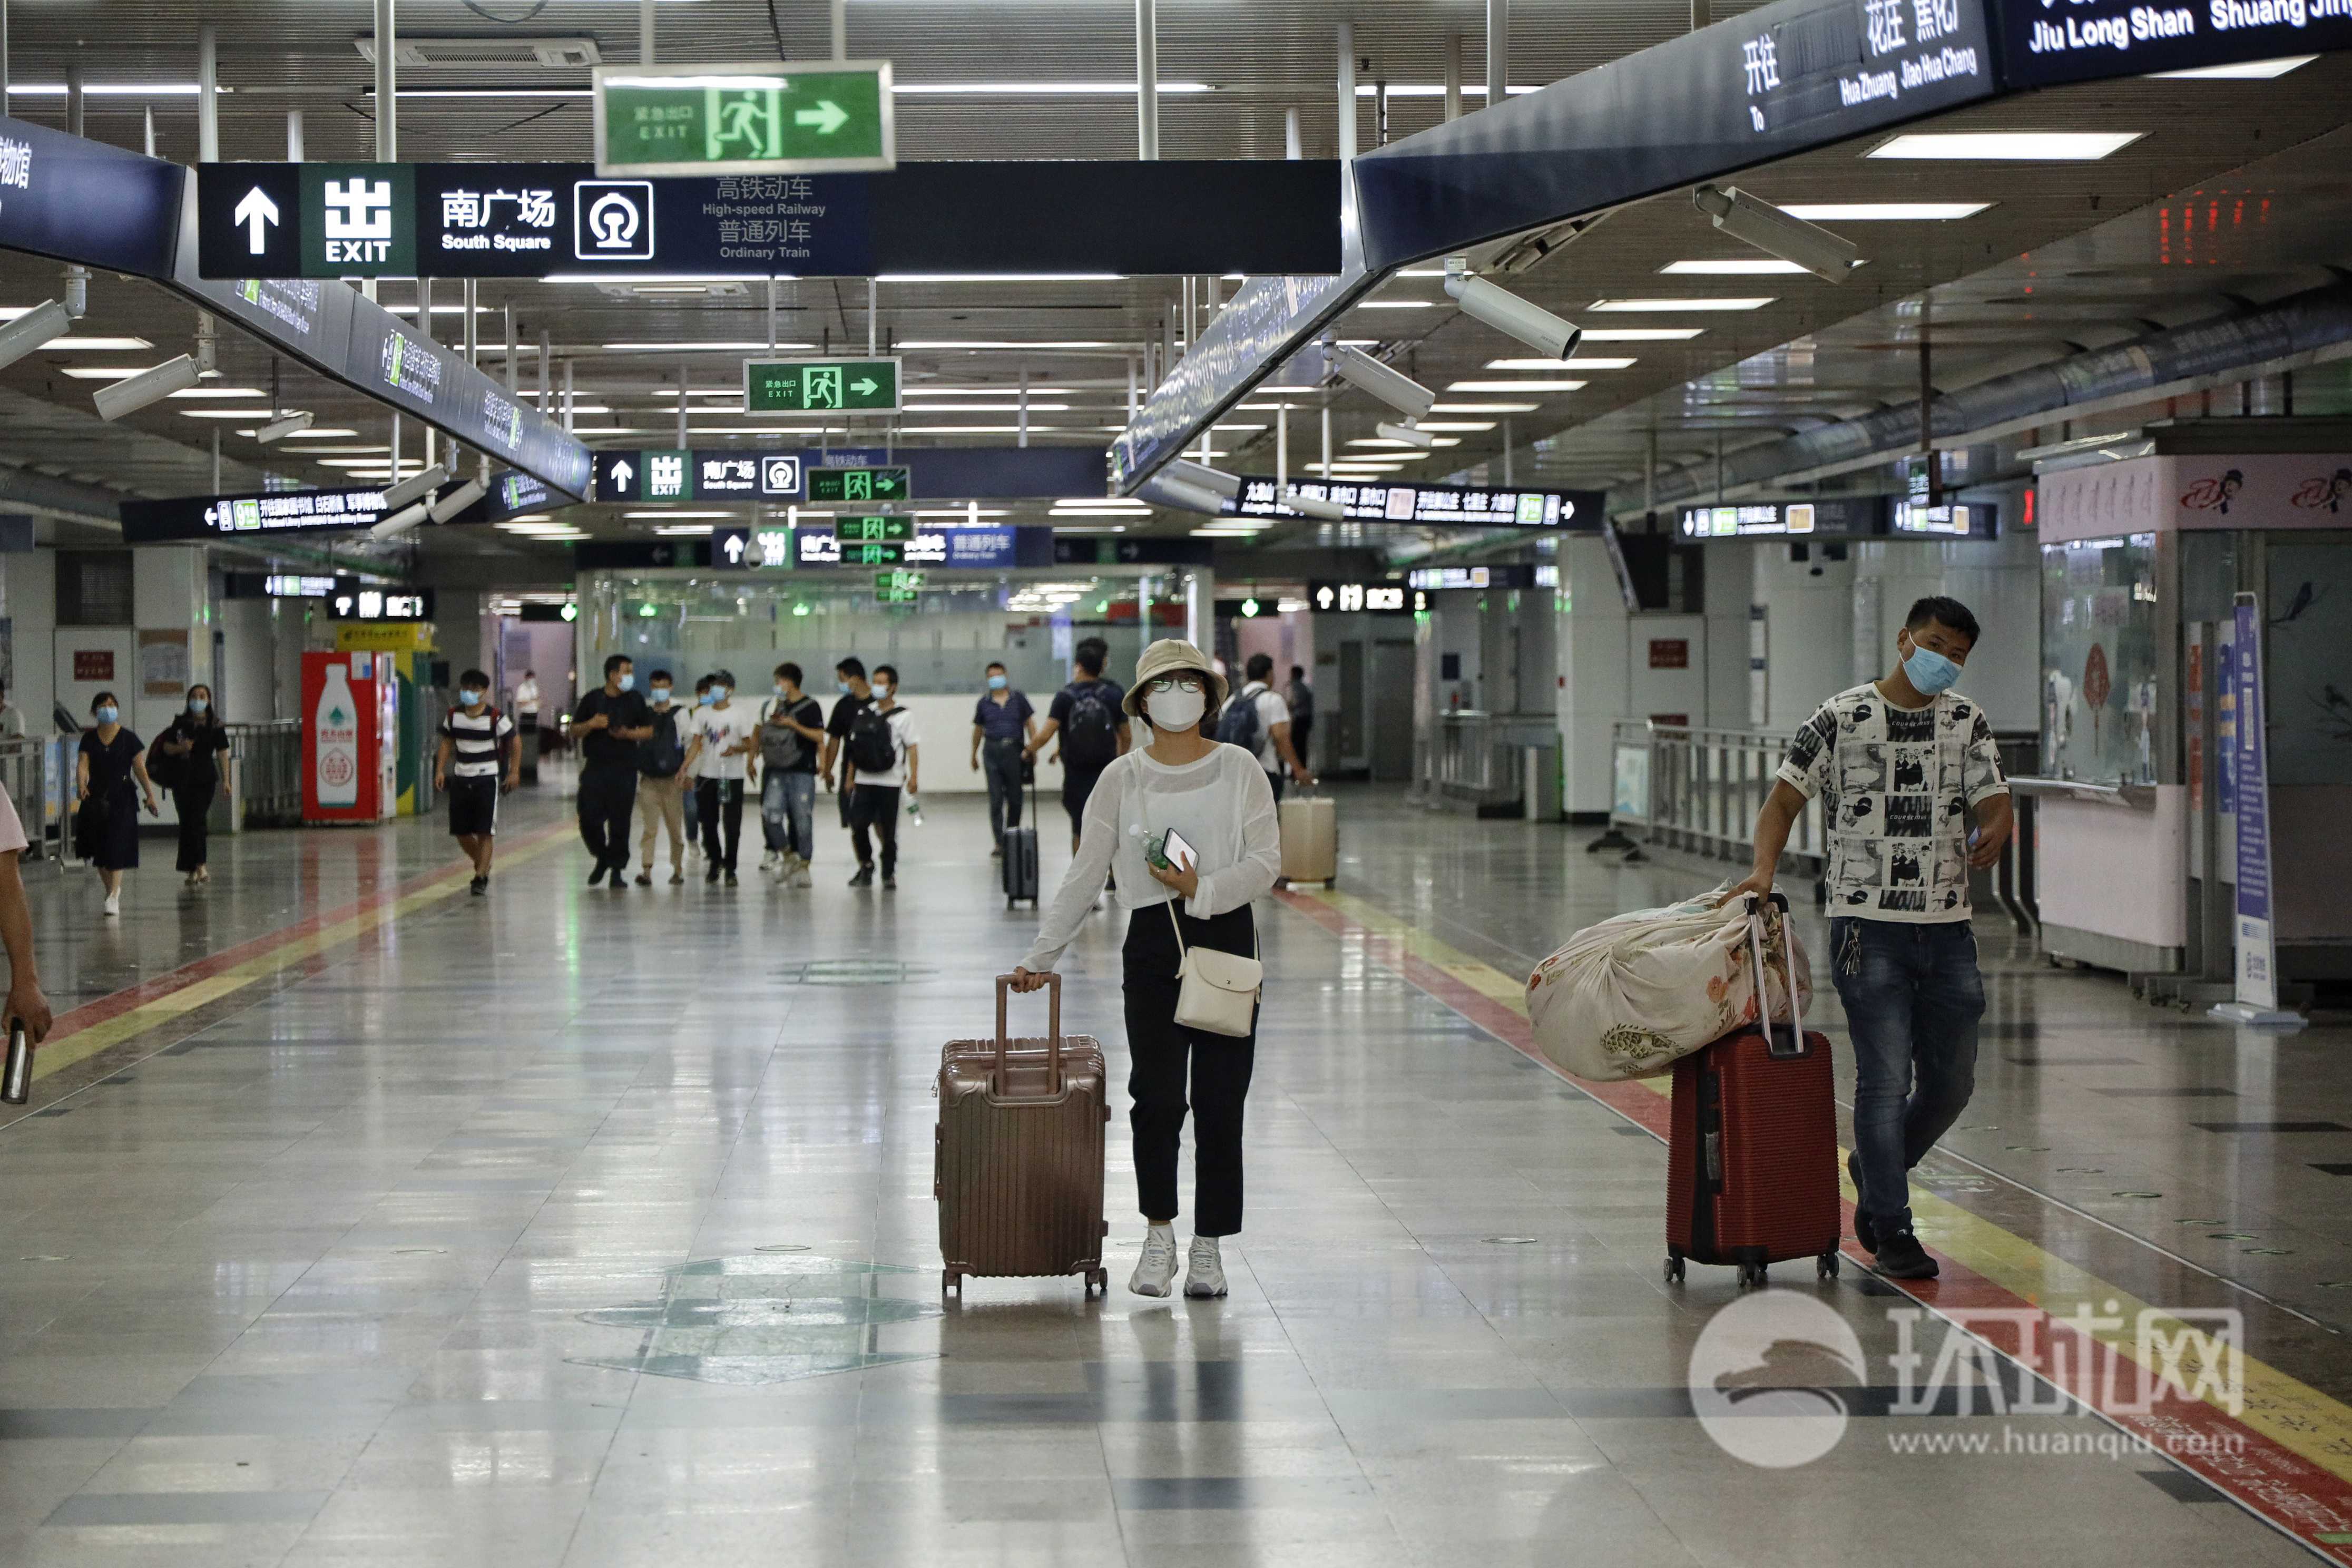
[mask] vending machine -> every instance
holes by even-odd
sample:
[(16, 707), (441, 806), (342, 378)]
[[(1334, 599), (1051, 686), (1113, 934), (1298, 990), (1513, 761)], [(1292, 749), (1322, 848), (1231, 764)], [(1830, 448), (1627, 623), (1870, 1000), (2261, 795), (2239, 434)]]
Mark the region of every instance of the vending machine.
[(400, 702), (399, 685), (392, 655), (371, 651), (303, 654), (303, 818), (313, 823), (382, 821), (392, 818), (398, 810), (397, 768)]

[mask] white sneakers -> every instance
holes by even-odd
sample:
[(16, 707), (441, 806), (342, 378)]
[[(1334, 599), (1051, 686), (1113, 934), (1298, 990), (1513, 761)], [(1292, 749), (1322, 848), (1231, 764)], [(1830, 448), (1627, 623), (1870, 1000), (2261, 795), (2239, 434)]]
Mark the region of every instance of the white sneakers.
[[(103, 908), (104, 916), (118, 917), (121, 911), (121, 895), (119, 891), (109, 893), (104, 900)], [(1172, 1260), (1171, 1267), (1172, 1273)]]
[[(1177, 1269), (1175, 1237), (1171, 1226), (1152, 1226), (1148, 1228), (1141, 1257), (1129, 1282), (1130, 1292), (1147, 1297), (1166, 1298), (1171, 1294)], [(1191, 1243), (1184, 1295), (1195, 1299), (1223, 1298), (1229, 1293), (1217, 1237), (1195, 1237)]]
[(800, 860), (797, 865), (790, 879), (790, 885), (796, 889), (809, 889), (813, 885), (809, 864), (806, 860)]
[(1228, 1293), (1227, 1282), (1223, 1269), (1218, 1238), (1195, 1236), (1191, 1244), (1185, 1293), (1188, 1298), (1198, 1299), (1224, 1298)]

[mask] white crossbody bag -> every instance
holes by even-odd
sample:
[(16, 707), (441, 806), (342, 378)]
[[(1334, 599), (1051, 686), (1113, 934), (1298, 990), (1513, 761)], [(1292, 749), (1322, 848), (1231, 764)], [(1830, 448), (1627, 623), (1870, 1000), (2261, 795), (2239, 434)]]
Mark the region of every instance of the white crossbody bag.
[(1244, 957), (1211, 948), (1192, 948), (1184, 942), (1173, 898), (1165, 901), (1181, 955), (1179, 970), (1180, 989), (1174, 1021), (1182, 1026), (1237, 1038), (1250, 1035), (1263, 984), (1263, 964), (1257, 957)]

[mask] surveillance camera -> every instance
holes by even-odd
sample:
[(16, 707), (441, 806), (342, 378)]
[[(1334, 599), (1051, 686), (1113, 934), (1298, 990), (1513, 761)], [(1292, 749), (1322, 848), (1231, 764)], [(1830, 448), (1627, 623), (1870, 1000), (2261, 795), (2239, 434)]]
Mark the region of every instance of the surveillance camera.
[(1382, 422), (1376, 425), (1375, 430), (1377, 437), (1424, 450), (1434, 448), (1436, 438), (1433, 434), (1410, 425)]
[(379, 542), (394, 538), (420, 525), (431, 512), (425, 501), (418, 500), (384, 518), (370, 529), (370, 539)]
[(52, 300), (31, 309), (0, 329), (0, 368), (17, 362), (70, 329), (73, 317), (65, 306)]
[(1201, 463), (1182, 458), (1171, 459), (1161, 471), (1168, 477), (1184, 483), (1211, 490), (1228, 499), (1238, 497), (1242, 484), (1241, 479)]
[(307, 410), (289, 413), (266, 423), (256, 431), (255, 437), (260, 444), (269, 444), (310, 428), (314, 422), (314, 415)]
[(1327, 498), (1307, 494), (1296, 488), (1284, 489), (1280, 498), (1281, 504), (1289, 510), (1306, 516), (1338, 521), (1347, 521), (1349, 513), (1342, 505)]
[(1429, 414), (1436, 400), (1436, 394), (1393, 368), (1351, 347), (1327, 347), (1327, 364), (1331, 372), (1415, 420)]
[(449, 477), (446, 467), (437, 463), (388, 487), (383, 492), (381, 500), (388, 512), (396, 510), (423, 497), (446, 481)]
[(1692, 190), (1693, 205), (1709, 216), (1714, 226), (1743, 242), (1829, 281), (1841, 283), (1859, 263), (1858, 247), (1837, 234), (1734, 188), (1702, 184)]
[(1168, 475), (1163, 471), (1146, 481), (1137, 492), (1144, 499), (1155, 504), (1216, 516), (1222, 515), (1223, 498), (1213, 489)]
[(435, 523), (446, 523), (470, 508), (487, 493), (487, 486), (478, 479), (471, 479), (456, 487), (434, 501), (430, 509), (430, 514)]
[(1455, 269), (1450, 262), (1444, 282), (1445, 291), (1458, 301), (1464, 311), (1474, 319), (1540, 352), (1549, 358), (1562, 359), (1574, 350), (1583, 332), (1580, 327), (1489, 281)]
[(201, 377), (194, 359), (185, 354), (99, 390), (93, 395), (93, 402), (101, 419), (112, 422), (165, 398), (174, 392), (195, 386)]

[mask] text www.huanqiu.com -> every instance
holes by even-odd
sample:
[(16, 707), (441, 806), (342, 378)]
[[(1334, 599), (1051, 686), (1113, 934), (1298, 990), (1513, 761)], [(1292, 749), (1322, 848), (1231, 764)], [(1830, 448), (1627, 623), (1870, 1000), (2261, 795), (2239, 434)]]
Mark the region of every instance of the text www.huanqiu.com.
[(2025, 1429), (2005, 1424), (1997, 1431), (1891, 1431), (1885, 1436), (1890, 1452), (1898, 1455), (1938, 1458), (1994, 1455), (2046, 1458), (2098, 1458), (2115, 1461), (2158, 1458), (2193, 1459), (2239, 1458), (2246, 1448), (2246, 1436), (2237, 1433), (2172, 1433), (2157, 1439), (2130, 1432), (2075, 1426)]

